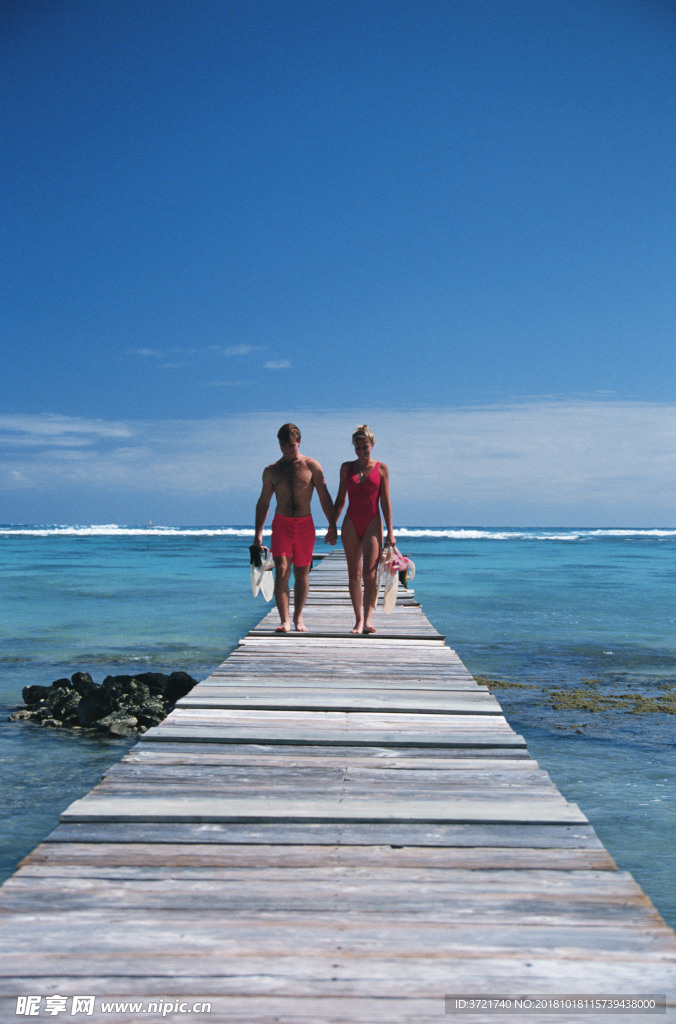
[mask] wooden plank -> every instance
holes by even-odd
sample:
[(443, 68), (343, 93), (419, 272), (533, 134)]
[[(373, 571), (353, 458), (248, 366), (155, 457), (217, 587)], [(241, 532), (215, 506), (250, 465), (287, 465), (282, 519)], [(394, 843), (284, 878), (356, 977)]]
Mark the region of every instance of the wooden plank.
[(298, 868), (320, 868), (325, 872), (337, 866), (348, 871), (376, 872), (379, 878), (384, 871), (404, 873), (410, 878), (412, 871), (424, 869), (426, 876), (455, 869), (482, 870), (498, 870), (617, 871), (616, 864), (604, 848), (578, 848), (440, 847), (346, 846), (286, 845), (281, 858), (279, 845), (165, 843), (160, 854), (155, 843), (54, 843), (44, 842), (22, 861), (21, 876), (44, 876), (107, 877), (111, 871), (117, 877), (161, 877), (164, 872), (182, 868), (181, 878), (191, 877), (192, 873), (244, 867), (250, 869), (271, 868), (290, 875)]
[(292, 631), (284, 633), (272, 633), (268, 636), (247, 635), (240, 642), (240, 649), (251, 648), (255, 651), (273, 651), (277, 653), (281, 644), (285, 644), (292, 653), (300, 651), (306, 652), (327, 649), (336, 650), (348, 645), (354, 650), (355, 645), (360, 645), (365, 649), (372, 648), (372, 653), (396, 652), (401, 656), (414, 651), (418, 648), (431, 654), (444, 643), (440, 635), (433, 638), (401, 638), (394, 636), (366, 635), (324, 636), (315, 636)]
[(402, 676), (391, 674), (387, 677), (366, 674), (364, 670), (340, 674), (327, 671), (322, 678), (317, 669), (308, 669), (302, 672), (296, 670), (285, 672), (278, 671), (276, 667), (265, 666), (265, 677), (253, 675), (250, 666), (244, 671), (221, 674), (214, 673), (190, 692), (207, 695), (212, 688), (242, 686), (262, 690), (281, 686), (290, 691), (302, 689), (316, 691), (319, 686), (337, 689), (344, 693), (352, 691), (367, 691), (372, 694), (386, 695), (390, 693), (396, 698), (396, 694), (411, 696), (437, 693), (450, 698), (453, 694), (472, 694), (487, 701), (493, 696), (472, 680), (438, 673), (431, 675)]
[(266, 910), (218, 905), (210, 913), (208, 895), (192, 907), (183, 903), (167, 910), (156, 906), (148, 916), (123, 906), (68, 910), (64, 906), (46, 907), (39, 920), (23, 922), (21, 912), (7, 914), (8, 928), (21, 924), (16, 940), (0, 959), (0, 977), (64, 971), (64, 935), (67, 939), (72, 972), (83, 978), (94, 975), (145, 977), (165, 967), (165, 977), (183, 973), (218, 979), (223, 991), (284, 991), (333, 993), (339, 990), (365, 995), (389, 981), (391, 990), (421, 995), (447, 982), (454, 972), (448, 963), (482, 962), (483, 973), (490, 975), (495, 961), (511, 959), (512, 977), (505, 980), (518, 986), (525, 983), (524, 949), (529, 961), (546, 960), (551, 973), (568, 962), (579, 982), (597, 977), (595, 992), (599, 992), (599, 972), (603, 971), (603, 989), (611, 976), (625, 993), (631, 980), (637, 992), (646, 992), (646, 976), (659, 981), (674, 1001), (676, 969), (668, 960), (676, 954), (674, 942), (665, 938), (663, 925), (656, 912), (626, 911), (627, 926), (617, 927), (624, 915), (621, 908), (598, 921), (584, 920), (586, 912), (525, 918), (515, 930), (510, 906), (468, 921), (468, 911), (436, 915), (433, 905), (425, 908), (429, 916), (370, 912), (354, 917), (349, 910), (287, 906), (284, 900)]
[[(474, 708), (462, 713), (406, 711), (402, 709), (377, 709), (367, 712), (360, 708), (343, 710), (323, 709), (250, 709), (245, 707), (227, 708), (188, 708), (179, 705), (165, 720), (167, 727), (208, 726), (218, 728), (245, 727), (251, 724), (260, 729), (316, 729), (318, 736), (325, 730), (380, 732), (398, 729), (402, 734), (423, 730), (430, 736), (455, 730), (465, 732), (474, 730), (514, 733), (502, 715), (478, 714)], [(150, 739), (150, 729), (145, 737)]]
[(373, 729), (360, 734), (356, 731), (324, 729), (320, 735), (308, 728), (299, 727), (295, 729), (263, 727), (210, 727), (199, 724), (168, 725), (160, 730), (149, 730), (145, 735), (146, 742), (194, 742), (197, 737), (202, 743), (263, 743), (267, 745), (325, 745), (332, 748), (338, 745), (359, 747), (363, 745), (378, 745), (391, 748), (412, 747), (454, 748), (463, 750), (481, 748), (493, 751), (500, 748), (525, 748), (525, 742), (522, 737), (507, 732), (468, 730), (462, 734), (457, 730), (449, 729), (445, 734), (440, 730), (433, 736), (424, 731), (384, 731)]
[(525, 748), (512, 749), (456, 751), (433, 747), (425, 748), (406, 747), (397, 749), (365, 746), (359, 748), (314, 746), (310, 744), (303, 747), (259, 744), (203, 744), (199, 742), (165, 743), (148, 743), (141, 740), (125, 754), (120, 764), (143, 763), (161, 764), (238, 765), (264, 766), (271, 772), (276, 772), (279, 767), (291, 763), (298, 766), (316, 767), (319, 760), (324, 767), (370, 767), (376, 770), (391, 771), (399, 769), (435, 769), (462, 770), (466, 768), (485, 766), (488, 770), (528, 772), (542, 772), (537, 762), (529, 756)]
[[(556, 960), (594, 961), (598, 971), (603, 962), (637, 968), (661, 967), (662, 979), (674, 993), (675, 964), (660, 960), (676, 955), (676, 941), (664, 935), (664, 924), (650, 905), (603, 906), (561, 900), (561, 905), (533, 900), (520, 915), (519, 930), (512, 925), (517, 901), (488, 900), (483, 911), (461, 901), (456, 910), (423, 901), (418, 909), (398, 911), (390, 896), (390, 913), (373, 898), (362, 909), (340, 894), (329, 900), (329, 885), (321, 886), (324, 897), (318, 906), (289, 886), (266, 896), (262, 907), (260, 892), (238, 900), (234, 884), (231, 899), (216, 899), (213, 885), (201, 888), (195, 879), (182, 893), (174, 891), (174, 906), (162, 906), (163, 881), (135, 883), (139, 901), (129, 901), (129, 887), (110, 882), (104, 885), (84, 879), (79, 891), (83, 906), (67, 904), (77, 889), (59, 901), (48, 901), (37, 920), (23, 921), (26, 911), (9, 907), (5, 918), (9, 927), (23, 923), (14, 944), (2, 953), (0, 976), (64, 969), (64, 935), (83, 975), (101, 973), (146, 976), (172, 957), (185, 971), (220, 977), (250, 975), (256, 992), (256, 973), (274, 974), (284, 986), (289, 978), (312, 977), (322, 989), (327, 981), (325, 956), (346, 966), (363, 949), (359, 964), (351, 964), (350, 979), (365, 984), (387, 977), (399, 960), (405, 974), (397, 978), (402, 987), (438, 978), (443, 958), (513, 956), (516, 969), (525, 947), (533, 958), (549, 956)], [(150, 914), (142, 913), (142, 888), (147, 888)], [(228, 969), (224, 972), (222, 958), (227, 957)]]
[(585, 822), (586, 818), (576, 805), (570, 804), (561, 796), (536, 801), (504, 798), (499, 801), (460, 798), (451, 800), (360, 800), (347, 797), (339, 800), (285, 799), (276, 795), (274, 800), (262, 798), (230, 799), (211, 797), (207, 799), (171, 797), (120, 799), (112, 796), (94, 793), (73, 803), (60, 815), (63, 822), (97, 821), (228, 822), (284, 821), (289, 822), (383, 822), (563, 824)]
[(382, 695), (374, 695), (368, 691), (358, 691), (348, 696), (338, 688), (323, 688), (320, 693), (297, 692), (274, 687), (220, 689), (205, 695), (204, 691), (192, 692), (177, 703), (178, 709), (200, 709), (211, 710), (245, 708), (259, 710), (274, 710), (291, 709), (307, 711), (319, 710), (377, 712), (384, 709), (391, 713), (404, 713), (433, 714), (444, 713), (503, 716), (500, 707), (490, 695), (479, 694), (475, 696), (451, 698), (445, 695), (437, 697)]
[(484, 772), (477, 766), (450, 771), (429, 766), (423, 771), (400, 766), (390, 768), (356, 764), (298, 764), (281, 758), (272, 771), (269, 763), (230, 765), (226, 774), (221, 765), (195, 763), (185, 764), (159, 764), (123, 761), (109, 769), (96, 790), (103, 791), (111, 787), (124, 785), (136, 792), (143, 786), (165, 787), (185, 784), (197, 789), (207, 787), (209, 793), (242, 788), (270, 792), (281, 787), (301, 787), (304, 793), (313, 788), (324, 792), (328, 788), (349, 789), (351, 793), (409, 792), (421, 795), (438, 791), (454, 796), (461, 792), (476, 792), (485, 795), (486, 799), (500, 799), (503, 793), (518, 791), (535, 795), (558, 792), (546, 773), (504, 771), (499, 768)]
[(49, 843), (138, 843), (159, 844), (194, 843), (201, 844), (276, 845), (281, 851), (289, 845), (328, 846), (369, 846), (463, 848), (493, 847), (503, 849), (533, 848), (538, 849), (602, 849), (601, 844), (591, 825), (582, 823), (576, 825), (470, 824), (443, 824), (408, 822), (391, 824), (387, 822), (351, 823), (285, 823), (270, 820), (252, 824), (233, 823), (147, 822), (132, 821), (109, 823), (88, 820), (81, 823), (61, 824), (46, 838)]
[(231, 909), (258, 904), (270, 908), (280, 900), (288, 907), (306, 900), (318, 914), (326, 902), (326, 912), (383, 913), (391, 917), (393, 899), (402, 915), (417, 915), (428, 902), (451, 914), (465, 915), (470, 901), (485, 915), (503, 916), (502, 900), (512, 908), (517, 898), (536, 915), (575, 916), (586, 903), (597, 905), (596, 922), (605, 915), (615, 916), (617, 907), (632, 905), (640, 915), (656, 913), (645, 895), (628, 872), (584, 870), (576, 872), (537, 868), (526, 872), (519, 869), (470, 869), (438, 864), (432, 871), (428, 864), (381, 865), (376, 879), (372, 876), (373, 860), (359, 864), (353, 857), (349, 863), (296, 861), (292, 865), (271, 856), (267, 857), (227, 865), (189, 866), (184, 860), (178, 873), (173, 865), (157, 864), (134, 867), (110, 861), (106, 866), (70, 864), (70, 871), (61, 863), (24, 866), (7, 882), (2, 910), (15, 912), (38, 892), (45, 910), (61, 905), (72, 910), (91, 892), (99, 892), (102, 905), (122, 907), (144, 899), (145, 884), (157, 905), (169, 910), (181, 900), (194, 904), (213, 895), (212, 911), (217, 911), (219, 901), (226, 901)]

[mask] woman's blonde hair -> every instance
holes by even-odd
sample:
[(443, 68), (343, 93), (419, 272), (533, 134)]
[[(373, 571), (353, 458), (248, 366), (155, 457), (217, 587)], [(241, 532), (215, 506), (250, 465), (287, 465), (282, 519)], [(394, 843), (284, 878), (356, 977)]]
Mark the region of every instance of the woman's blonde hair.
[(375, 439), (373, 434), (366, 423), (357, 427), (352, 436), (352, 445), (356, 444), (357, 439), (362, 438), (366, 439), (371, 445), (375, 445)]

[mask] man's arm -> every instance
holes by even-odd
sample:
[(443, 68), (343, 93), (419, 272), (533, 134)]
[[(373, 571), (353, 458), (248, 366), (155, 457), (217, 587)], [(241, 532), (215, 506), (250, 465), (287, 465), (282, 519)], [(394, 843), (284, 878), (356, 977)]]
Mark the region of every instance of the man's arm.
[(336, 520), (333, 503), (328, 490), (321, 465), (315, 461), (312, 470), (312, 477), (321, 505), (329, 524), (325, 540), (325, 542), (335, 546), (337, 539), (337, 533)]
[(262, 490), (256, 505), (255, 514), (255, 536), (254, 543), (262, 547), (262, 535), (271, 500), (275, 490), (270, 467), (266, 467), (263, 474)]

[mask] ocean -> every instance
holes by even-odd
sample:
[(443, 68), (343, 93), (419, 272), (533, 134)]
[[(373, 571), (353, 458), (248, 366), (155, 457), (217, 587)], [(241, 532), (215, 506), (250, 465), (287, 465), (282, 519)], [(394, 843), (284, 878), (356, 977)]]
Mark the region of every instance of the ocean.
[[(581, 806), (620, 868), (631, 871), (666, 920), (676, 928), (676, 888), (673, 883), (676, 836), (676, 662), (676, 529), (493, 529), (408, 527), (396, 529), (399, 549), (416, 563), (415, 591), (427, 615), (475, 675), (487, 679), (513, 728), (525, 737), (530, 751), (566, 796)], [(251, 598), (247, 552), (254, 530), (244, 527), (131, 528), (108, 526), (0, 526), (3, 631), (0, 641), (0, 786), (5, 810), (0, 838), (0, 881), (56, 826), (61, 809), (88, 791), (134, 742), (54, 730), (7, 719), (21, 703), (22, 688), (88, 670), (98, 683), (108, 674), (184, 670), (200, 680), (210, 673), (269, 608), (261, 598)]]

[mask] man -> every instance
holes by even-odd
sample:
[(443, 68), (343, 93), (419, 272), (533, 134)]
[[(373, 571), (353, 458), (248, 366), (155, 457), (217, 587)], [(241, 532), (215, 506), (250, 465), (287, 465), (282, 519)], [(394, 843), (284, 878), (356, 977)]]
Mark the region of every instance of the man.
[(336, 544), (337, 530), (333, 505), (319, 462), (300, 453), (301, 434), (297, 426), (289, 423), (282, 425), (277, 435), (283, 457), (265, 468), (261, 493), (256, 506), (254, 546), (261, 547), (263, 530), (273, 493), (276, 499), (276, 510), (272, 525), (271, 553), (275, 562), (275, 599), (281, 622), (276, 632), (290, 632), (289, 603), (289, 584), (292, 564), (294, 571), (294, 625), (297, 631), (307, 632), (302, 615), (309, 587), (309, 577), (315, 538), (315, 530), (311, 513), (311, 498), (316, 489), (323, 510), (329, 523), (325, 543)]

